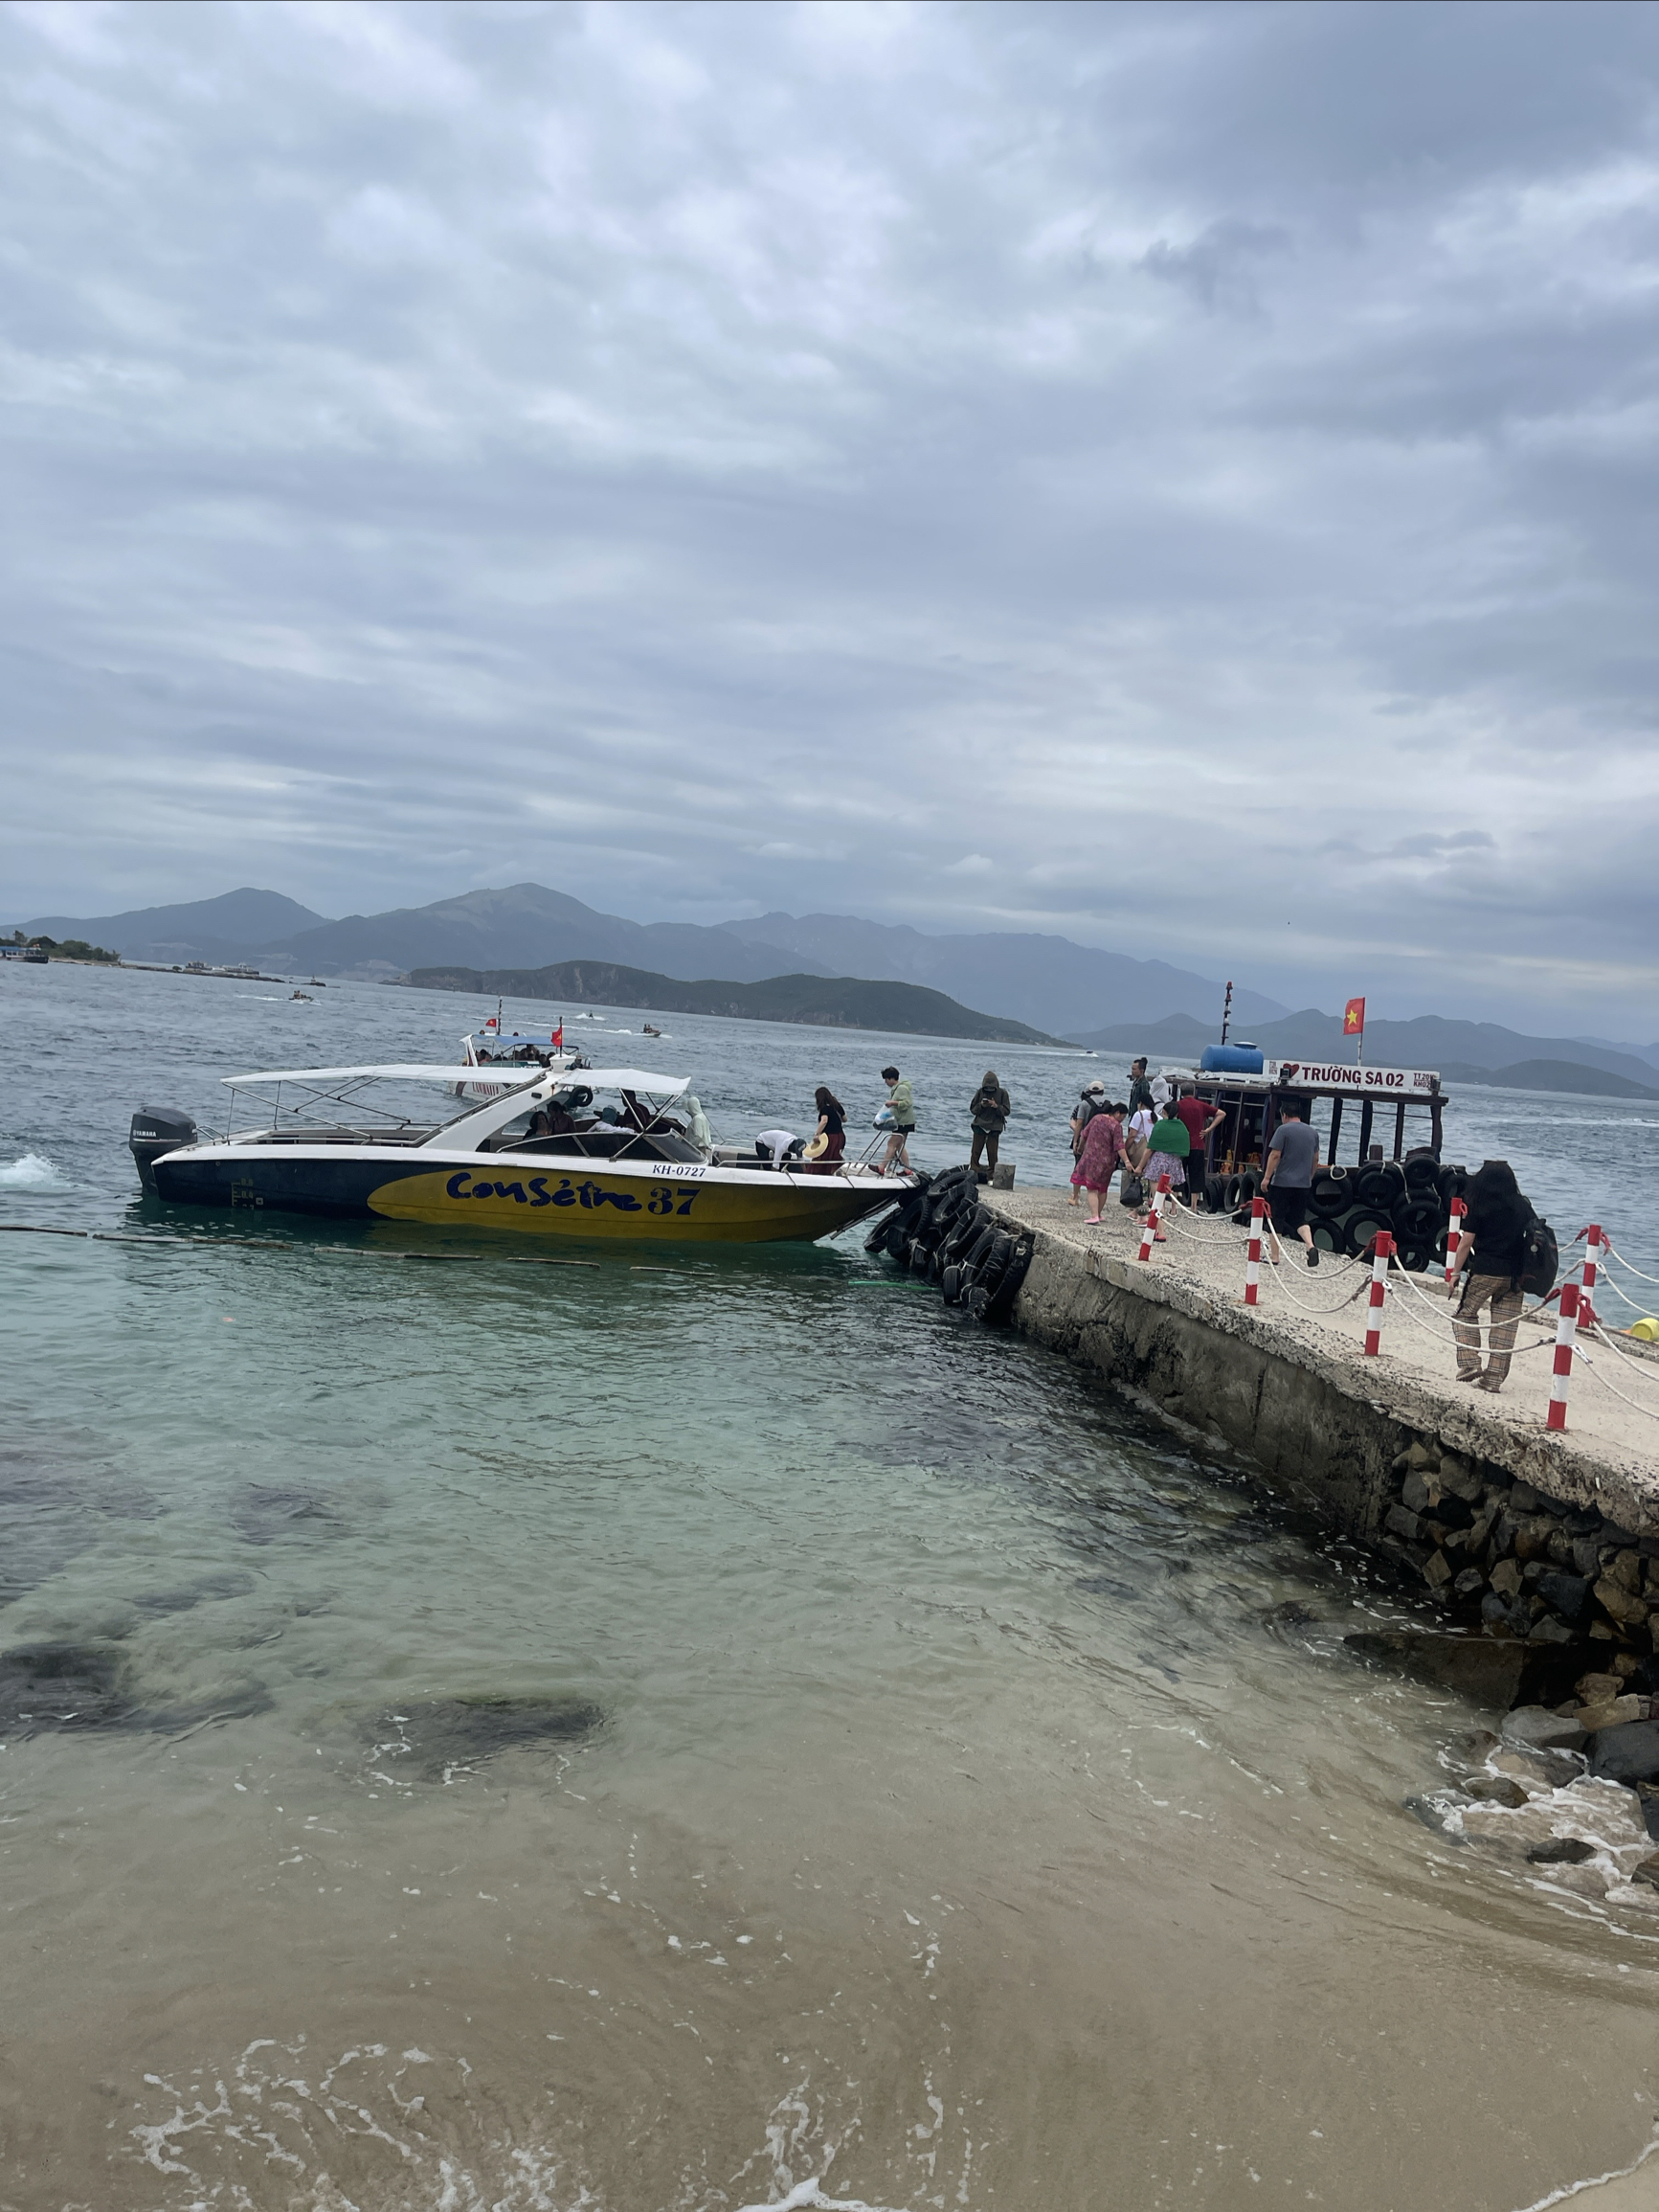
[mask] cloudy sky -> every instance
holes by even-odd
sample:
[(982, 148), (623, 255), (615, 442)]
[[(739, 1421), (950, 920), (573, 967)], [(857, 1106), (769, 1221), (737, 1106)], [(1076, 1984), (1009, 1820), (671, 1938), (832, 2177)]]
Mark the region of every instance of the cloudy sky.
[(894, 5), (184, 4), (15, 1), (0, 11), (0, 329), (5, 791), (0, 910), (97, 913), (260, 883), (337, 914), (532, 877), (642, 920), (825, 909), (944, 928), (1038, 928), (1242, 979), (1299, 1004), (1366, 990), (1376, 1013), (1461, 1012), (1644, 1040), (1658, 1036), (1659, 11), (1650, 6)]

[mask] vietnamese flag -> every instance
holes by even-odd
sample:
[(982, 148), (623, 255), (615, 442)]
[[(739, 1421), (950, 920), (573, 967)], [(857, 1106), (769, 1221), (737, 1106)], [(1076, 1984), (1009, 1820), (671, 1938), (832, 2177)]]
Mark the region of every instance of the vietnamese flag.
[(1345, 1007), (1343, 1030), (1345, 1036), (1362, 1036), (1365, 1025), (1365, 998), (1358, 997), (1348, 1000)]
[(563, 1025), (562, 1021), (551, 1034), (550, 1042), (553, 1049), (560, 1051), (563, 1048)]

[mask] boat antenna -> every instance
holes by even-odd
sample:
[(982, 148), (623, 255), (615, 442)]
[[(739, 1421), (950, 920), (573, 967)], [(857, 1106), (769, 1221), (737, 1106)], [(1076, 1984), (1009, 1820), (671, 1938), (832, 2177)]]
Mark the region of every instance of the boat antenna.
[(1227, 1041), (1230, 1023), (1230, 1012), (1234, 986), (1232, 981), (1228, 980), (1226, 983), (1221, 1036), (1221, 1044), (1225, 1045)]

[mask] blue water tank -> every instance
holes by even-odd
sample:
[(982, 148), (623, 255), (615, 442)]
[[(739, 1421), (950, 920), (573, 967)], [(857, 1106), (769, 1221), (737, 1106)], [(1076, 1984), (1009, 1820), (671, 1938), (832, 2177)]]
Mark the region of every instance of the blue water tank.
[(1200, 1072), (1246, 1074), (1260, 1074), (1264, 1068), (1264, 1054), (1258, 1047), (1245, 1045), (1212, 1045), (1204, 1048), (1199, 1060)]

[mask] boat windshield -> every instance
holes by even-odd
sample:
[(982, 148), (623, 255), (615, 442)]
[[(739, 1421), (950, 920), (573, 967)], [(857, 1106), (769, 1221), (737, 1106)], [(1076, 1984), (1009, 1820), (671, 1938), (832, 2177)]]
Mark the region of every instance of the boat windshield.
[[(239, 1131), (240, 1139), (271, 1142), (318, 1140), (414, 1144), (442, 1142), (447, 1132), (465, 1133), (468, 1149), (564, 1151), (594, 1158), (644, 1157), (701, 1159), (703, 1154), (685, 1143), (685, 1123), (669, 1111), (690, 1080), (635, 1069), (590, 1070), (574, 1059), (552, 1072), (532, 1064), (515, 1081), (502, 1068), (488, 1086), (472, 1081), (474, 1069), (409, 1064), (265, 1072), (226, 1078), (234, 1122), (239, 1095), (256, 1099), (268, 1119), (260, 1129)], [(434, 1114), (431, 1093), (435, 1087), (460, 1101), (446, 1114)]]

